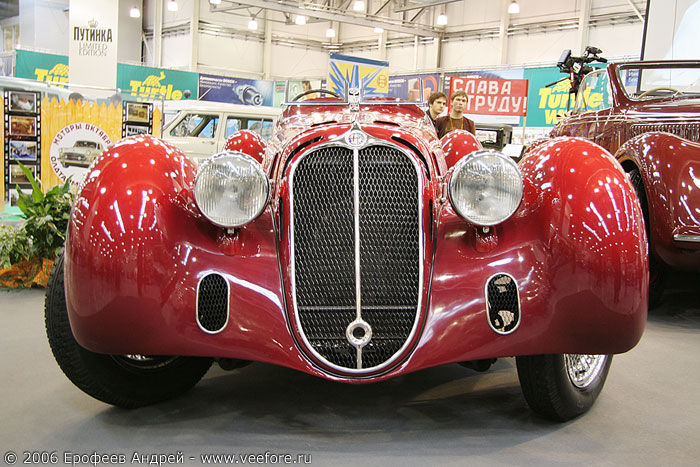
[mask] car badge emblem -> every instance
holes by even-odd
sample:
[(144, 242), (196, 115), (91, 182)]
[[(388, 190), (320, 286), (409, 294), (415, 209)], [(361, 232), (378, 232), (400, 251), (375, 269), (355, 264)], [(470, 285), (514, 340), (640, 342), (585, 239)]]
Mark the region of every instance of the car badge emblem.
[(348, 145), (352, 147), (360, 147), (365, 144), (367, 140), (367, 136), (364, 132), (358, 131), (352, 131), (347, 134), (345, 138)]

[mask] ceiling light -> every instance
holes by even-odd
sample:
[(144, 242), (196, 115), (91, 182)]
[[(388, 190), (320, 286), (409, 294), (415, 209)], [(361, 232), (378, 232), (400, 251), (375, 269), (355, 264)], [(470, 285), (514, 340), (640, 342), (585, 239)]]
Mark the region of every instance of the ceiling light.
[(383, 33), (384, 31), (384, 29), (380, 27), (375, 27), (374, 30), (375, 33)]
[(365, 10), (365, 4), (363, 0), (356, 0), (353, 5), (353, 10), (356, 11), (360, 12)]
[(248, 29), (253, 30), (257, 30), (258, 28), (258, 24), (255, 18), (251, 18), (248, 23)]
[(221, 4), (221, 0), (209, 0), (209, 3), (212, 4), (216, 5)]
[(178, 11), (179, 7), (179, 6), (175, 0), (169, 0), (167, 5), (167, 9), (172, 12), (177, 11)]
[(519, 5), (516, 0), (512, 0), (508, 8), (508, 13), (511, 14), (517, 14), (520, 12), (520, 8)]
[(307, 18), (305, 16), (301, 15), (297, 15), (295, 19), (295, 23), (298, 25), (305, 25), (306, 23)]
[(130, 9), (130, 17), (134, 18), (138, 18), (141, 16), (140, 11), (137, 7), (136, 8), (135, 6)]
[(326, 31), (326, 37), (331, 38), (335, 37), (336, 35), (335, 30), (332, 28), (328, 28)]
[(440, 26), (444, 26), (447, 25), (448, 21), (447, 15), (443, 14), (441, 14), (437, 17), (436, 24)]

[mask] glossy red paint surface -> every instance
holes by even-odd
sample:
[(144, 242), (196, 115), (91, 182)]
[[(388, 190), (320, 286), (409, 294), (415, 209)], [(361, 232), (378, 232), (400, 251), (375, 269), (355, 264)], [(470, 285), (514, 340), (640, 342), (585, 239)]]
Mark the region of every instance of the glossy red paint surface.
[(452, 168), (457, 162), (465, 156), (475, 151), (483, 149), (482, 145), (473, 134), (465, 130), (454, 130), (441, 138), (441, 144), (445, 157), (445, 161), (448, 168)]
[[(637, 167), (642, 176), (649, 206), (651, 253), (667, 265), (676, 268), (694, 270), (700, 269), (700, 243), (676, 242), (673, 238), (674, 234), (697, 235), (700, 229), (700, 198), (694, 190), (700, 160), (700, 99), (687, 95), (640, 100), (633, 100), (625, 93), (618, 74), (619, 64), (610, 64), (606, 70), (610, 83), (612, 105), (606, 109), (576, 113), (562, 120), (552, 131), (552, 136), (580, 136), (595, 142), (611, 152), (627, 171)], [(656, 66), (665, 66), (670, 63), (675, 63), (697, 66), (697, 62), (647, 62)], [(631, 62), (624, 65), (635, 66), (645, 62)]]
[[(447, 200), (445, 188), (449, 175), (441, 146), (415, 106), (380, 106), (354, 112), (338, 107), (291, 106), (280, 121), (262, 163), (274, 182), (270, 204), (260, 217), (231, 233), (212, 225), (197, 210), (192, 193), (196, 168), (180, 151), (154, 138), (142, 136), (123, 139), (96, 161), (82, 187), (72, 214), (66, 250), (66, 294), (72, 329), (79, 343), (91, 351), (114, 354), (199, 355), (271, 362), (334, 380), (353, 382), (377, 381), (438, 364), (486, 358), (542, 353), (615, 353), (627, 351), (640, 339), (646, 318), (648, 269), (644, 228), (637, 199), (622, 170), (609, 154), (587, 141), (565, 138), (540, 145), (520, 162), (525, 186), (523, 203), (512, 217), (486, 234), (456, 215)], [(412, 341), (393, 367), (360, 378), (327, 370), (300, 342), (291, 295), (289, 173), (306, 153), (345, 134), (354, 125), (374, 139), (394, 145), (413, 159), (420, 175), (420, 215), (423, 255), (420, 325)], [(485, 284), (494, 273), (512, 274), (519, 286), (522, 316), (520, 326), (510, 335), (499, 335), (489, 327), (485, 309)], [(196, 325), (195, 312), (198, 279), (211, 272), (222, 273), (231, 287), (229, 325), (219, 334), (206, 334)], [(471, 147), (468, 142), (452, 150), (466, 154)]]
[(264, 164), (264, 160), (267, 146), (264, 140), (255, 132), (248, 130), (242, 130), (235, 133), (228, 138), (224, 147), (224, 150), (231, 151), (236, 151), (244, 153), (252, 157), (259, 163)]

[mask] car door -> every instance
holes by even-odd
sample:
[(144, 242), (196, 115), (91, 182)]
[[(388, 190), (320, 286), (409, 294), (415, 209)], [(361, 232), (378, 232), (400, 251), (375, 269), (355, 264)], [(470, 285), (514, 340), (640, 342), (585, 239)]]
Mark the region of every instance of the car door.
[(182, 150), (188, 156), (195, 159), (202, 159), (210, 156), (219, 150), (219, 140), (221, 113), (209, 111), (189, 111), (182, 114), (174, 125), (169, 128), (168, 132), (165, 136), (166, 140), (170, 142)]

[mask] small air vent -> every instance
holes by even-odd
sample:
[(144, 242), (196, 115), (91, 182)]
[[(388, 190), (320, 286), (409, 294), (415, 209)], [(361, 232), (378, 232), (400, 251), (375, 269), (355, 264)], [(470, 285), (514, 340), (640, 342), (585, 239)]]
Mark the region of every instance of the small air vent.
[(225, 328), (228, 322), (229, 310), (229, 285), (225, 278), (219, 274), (214, 273), (205, 276), (199, 281), (197, 292), (197, 304), (196, 317), (198, 325), (204, 332), (212, 334), (220, 332)]
[(517, 284), (514, 278), (508, 274), (504, 273), (498, 273), (493, 276), (487, 281), (486, 290), (487, 312), (487, 317), (490, 327), (496, 332), (500, 334), (508, 334), (514, 331), (518, 327), (521, 315), (520, 310), (519, 294)]

